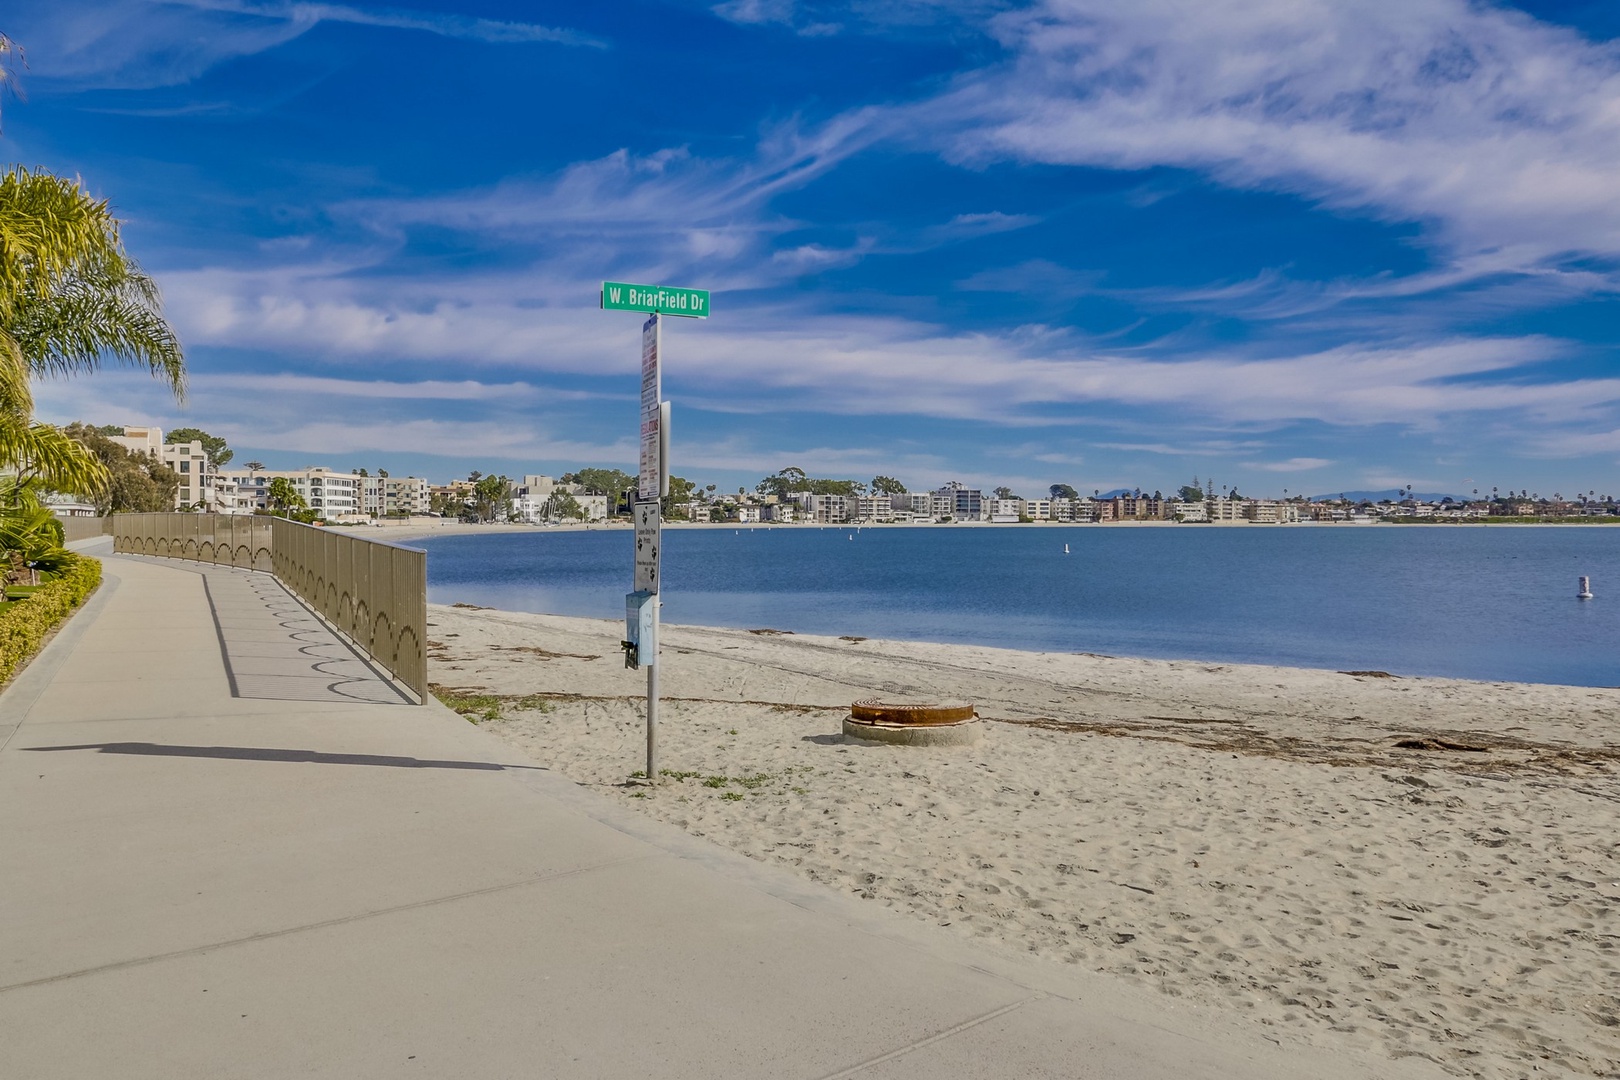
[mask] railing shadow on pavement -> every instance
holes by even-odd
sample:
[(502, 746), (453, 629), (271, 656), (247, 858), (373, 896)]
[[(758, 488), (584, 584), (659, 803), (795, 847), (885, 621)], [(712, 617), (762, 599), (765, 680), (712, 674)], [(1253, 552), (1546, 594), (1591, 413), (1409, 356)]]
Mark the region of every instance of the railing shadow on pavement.
[(187, 513), (116, 514), (111, 518), (115, 552), (165, 557), (270, 573), (370, 658), (425, 702), (428, 697), (426, 659), (426, 553), (276, 517)]

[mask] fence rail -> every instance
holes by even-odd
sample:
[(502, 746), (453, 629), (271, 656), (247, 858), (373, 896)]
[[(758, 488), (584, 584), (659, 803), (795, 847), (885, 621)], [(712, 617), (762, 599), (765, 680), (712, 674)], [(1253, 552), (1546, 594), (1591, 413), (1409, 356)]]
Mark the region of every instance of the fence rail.
[(161, 556), (270, 572), (383, 668), (425, 700), (427, 696), (426, 645), (426, 554), (422, 552), (273, 517), (176, 513), (114, 515), (112, 530), (116, 552)]
[(86, 517), (76, 516), (59, 518), (64, 528), (64, 541), (69, 543), (112, 534), (112, 521), (110, 517)]

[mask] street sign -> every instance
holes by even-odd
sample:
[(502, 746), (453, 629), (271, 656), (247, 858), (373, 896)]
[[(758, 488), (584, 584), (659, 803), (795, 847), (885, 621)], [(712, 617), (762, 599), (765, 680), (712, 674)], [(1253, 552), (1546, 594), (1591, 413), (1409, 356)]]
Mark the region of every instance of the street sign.
[(617, 282), (603, 282), (600, 307), (605, 310), (629, 310), (696, 318), (707, 318), (710, 313), (710, 292), (705, 290), (642, 285)]
[(661, 387), (659, 365), (661, 338), (660, 316), (653, 314), (644, 325), (642, 347), (642, 373), (638, 494), (641, 501), (657, 500), (660, 496), (662, 469), (660, 427), (660, 405)]
[(655, 594), (659, 592), (660, 549), (661, 545), (660, 524), (660, 504), (656, 501), (637, 503), (634, 508), (635, 528), (634, 591)]

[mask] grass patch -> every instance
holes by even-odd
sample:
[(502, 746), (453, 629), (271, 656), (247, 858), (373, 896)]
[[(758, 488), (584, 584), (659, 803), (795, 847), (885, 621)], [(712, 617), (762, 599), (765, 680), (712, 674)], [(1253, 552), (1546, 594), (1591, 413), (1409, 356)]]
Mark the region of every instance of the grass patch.
[(441, 687), (436, 689), (436, 695), (442, 703), (474, 724), (481, 722), (499, 720), (501, 699), (495, 694), (480, 694), (452, 691)]
[(659, 775), (679, 781), (683, 781), (700, 776), (701, 773), (693, 771), (680, 771), (668, 769), (660, 769)]
[(721, 795), (722, 800), (731, 801), (742, 801), (745, 797), (742, 793), (734, 792), (727, 792)]
[(541, 694), (519, 695), (502, 695), (470, 688), (447, 687), (439, 684), (430, 684), (429, 689), (443, 704), (475, 724), (503, 719), (503, 707), (549, 713), (555, 708), (555, 703), (549, 696)]

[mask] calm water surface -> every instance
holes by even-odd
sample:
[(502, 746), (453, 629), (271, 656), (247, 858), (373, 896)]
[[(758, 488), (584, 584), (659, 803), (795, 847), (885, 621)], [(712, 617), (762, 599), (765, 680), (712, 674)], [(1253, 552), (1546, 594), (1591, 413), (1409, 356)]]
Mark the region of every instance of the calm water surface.
[[(1600, 527), (1036, 527), (1021, 528), (898, 528), (676, 529), (665, 532), (663, 618), (669, 622), (1126, 655), (1587, 685), (1620, 686), (1620, 529)], [(632, 536), (628, 530), (565, 532), (538, 529), (516, 534), (428, 538), (429, 599), (537, 612), (623, 619), (623, 595), (630, 587)], [(1590, 574), (1597, 600), (1576, 601), (1576, 577)]]

